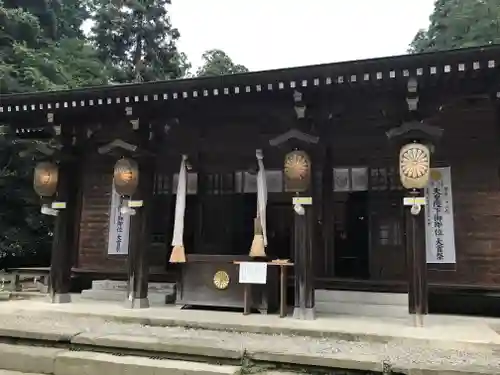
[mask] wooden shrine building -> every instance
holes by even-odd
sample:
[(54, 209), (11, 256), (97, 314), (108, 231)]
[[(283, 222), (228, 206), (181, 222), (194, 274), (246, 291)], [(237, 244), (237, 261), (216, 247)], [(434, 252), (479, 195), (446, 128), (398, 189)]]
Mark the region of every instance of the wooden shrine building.
[[(38, 158), (58, 164), (58, 186), (54, 200), (63, 204), (45, 208), (45, 213), (57, 212), (52, 261), (52, 289), (61, 301), (70, 290), (71, 275), (98, 279), (115, 278), (131, 282), (130, 299), (146, 300), (149, 282), (177, 282), (177, 303), (234, 306), (234, 298), (222, 291), (239, 290), (236, 261), (247, 261), (254, 234), (257, 200), (259, 161), (255, 154), (262, 153), (267, 189), (266, 228), (268, 258), (290, 259), (295, 264), (288, 276), (289, 288), (295, 288), (295, 305), (302, 297), (307, 309), (315, 309), (314, 290), (406, 292), (415, 266), (407, 240), (405, 190), (400, 183), (398, 162), (399, 152), (387, 139), (391, 130), (411, 121), (442, 130), (441, 139), (433, 145), (431, 180), (419, 234), (421, 250), (427, 253), (427, 266), (422, 275), (428, 282), (430, 290), (473, 290), (477, 293), (488, 293), (500, 287), (500, 46), (477, 48), (203, 78), (0, 96), (0, 124), (9, 126), (16, 138), (52, 141), (36, 144)], [(286, 155), (295, 150), (307, 152), (310, 183), (302, 196), (310, 198), (301, 225), (284, 172)], [(134, 215), (116, 209), (123, 202), (113, 187), (113, 165), (123, 157), (136, 161), (139, 175), (134, 202), (141, 202)], [(183, 241), (187, 263), (170, 264), (180, 163), (184, 160), (187, 172)], [(275, 288), (254, 290), (254, 308), (266, 310), (275, 304)], [(224, 277), (215, 283), (216, 272), (224, 270)], [(268, 279), (271, 285), (276, 276), (269, 269)]]

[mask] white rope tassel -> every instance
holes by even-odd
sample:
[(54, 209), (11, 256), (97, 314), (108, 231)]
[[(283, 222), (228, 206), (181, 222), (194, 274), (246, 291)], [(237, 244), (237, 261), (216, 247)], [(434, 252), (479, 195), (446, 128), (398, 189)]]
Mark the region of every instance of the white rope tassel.
[(257, 216), (260, 222), (262, 229), (264, 244), (264, 246), (267, 246), (267, 241), (266, 218), (267, 196), (268, 195), (267, 188), (266, 175), (263, 161), (263, 157), (262, 150), (257, 150), (256, 155), (258, 164), (257, 185)]
[(183, 241), (184, 229), (184, 222), (186, 201), (187, 189), (187, 171), (186, 164), (187, 156), (183, 154), (178, 179), (178, 183), (176, 197), (175, 217), (173, 235), (172, 244), (173, 248), (170, 262), (175, 263), (181, 263), (185, 262), (185, 254)]

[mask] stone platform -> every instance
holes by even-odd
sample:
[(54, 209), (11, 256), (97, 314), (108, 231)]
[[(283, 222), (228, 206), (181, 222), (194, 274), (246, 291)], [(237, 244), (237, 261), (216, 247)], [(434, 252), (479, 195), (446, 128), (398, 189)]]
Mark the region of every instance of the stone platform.
[[(207, 364), (232, 362), (227, 367), (246, 360), (259, 364), (285, 365), (306, 370), (310, 368), (345, 369), (380, 372), (388, 368), (395, 374), (417, 374), (422, 375), (497, 374), (500, 367), (500, 354), (499, 320), (430, 316), (424, 328), (412, 327), (409, 319), (381, 319), (346, 316), (323, 316), (312, 322), (297, 321), (289, 318), (280, 319), (276, 316), (244, 315), (236, 313), (180, 310), (174, 307), (153, 308), (136, 311), (124, 309), (120, 304), (79, 302), (63, 305), (54, 305), (39, 301), (21, 301), (0, 302), (0, 336), (70, 344), (85, 351), (96, 347), (96, 351), (109, 350), (123, 354), (133, 352), (150, 357), (167, 357), (171, 360), (182, 357), (189, 362), (191, 358), (205, 358)], [(90, 366), (91, 354), (84, 358), (75, 359), (81, 368)], [(134, 357), (128, 361), (140, 361)], [(63, 375), (79, 374), (69, 372)]]
[[(81, 298), (85, 300), (116, 302), (122, 302), (126, 300), (127, 296), (127, 284), (125, 281), (107, 280), (96, 280), (92, 282), (92, 289), (82, 290)], [(148, 283), (148, 298), (151, 306), (160, 306), (175, 302), (175, 283)]]
[(245, 316), (241, 313), (201, 310), (182, 310), (176, 306), (167, 306), (133, 310), (124, 308), (122, 301), (112, 303), (81, 299), (79, 294), (73, 294), (71, 304), (51, 304), (41, 299), (14, 300), (0, 303), (0, 316), (4, 314), (56, 314), (64, 317), (97, 318), (117, 323), (138, 324), (163, 327), (168, 326), (223, 331), (277, 335), (287, 335), (336, 338), (350, 341), (383, 342), (398, 340), (405, 343), (424, 342), (431, 346), (448, 345), (452, 343), (457, 347), (465, 347), (469, 345), (491, 347), (500, 349), (500, 319), (495, 319), (439, 315), (429, 315), (424, 321), (425, 327), (415, 327), (410, 316), (404, 318), (378, 317), (367, 317), (347, 315), (318, 314), (317, 320), (311, 321), (296, 320), (289, 317), (282, 319), (275, 315), (267, 315), (253, 314)]

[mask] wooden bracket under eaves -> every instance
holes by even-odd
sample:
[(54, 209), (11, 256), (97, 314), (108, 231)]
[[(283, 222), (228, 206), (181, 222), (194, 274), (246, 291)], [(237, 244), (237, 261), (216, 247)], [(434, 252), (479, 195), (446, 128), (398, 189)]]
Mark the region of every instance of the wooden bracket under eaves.
[(136, 156), (151, 156), (155, 154), (147, 149), (141, 148), (137, 145), (127, 142), (121, 139), (116, 139), (111, 142), (104, 145), (98, 148), (98, 153), (102, 155), (110, 155), (119, 157), (125, 155), (123, 154), (128, 154), (133, 157)]
[(297, 140), (309, 144), (317, 144), (319, 141), (319, 137), (308, 134), (301, 131), (297, 129), (292, 129), (270, 140), (269, 143), (272, 146), (278, 146), (285, 143), (289, 141)]

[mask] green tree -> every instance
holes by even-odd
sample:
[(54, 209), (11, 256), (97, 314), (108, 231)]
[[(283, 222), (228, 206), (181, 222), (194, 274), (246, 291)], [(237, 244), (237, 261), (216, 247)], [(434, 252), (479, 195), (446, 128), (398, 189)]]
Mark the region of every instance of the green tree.
[(30, 265), (48, 266), (50, 264), (51, 232), (53, 221), (51, 217), (41, 215), (38, 197), (34, 194), (31, 182), (33, 177), (32, 173), (33, 163), (32, 159), (19, 157), (20, 145), (14, 144), (7, 138), (0, 136), (0, 268)]
[(202, 66), (198, 69), (196, 75), (200, 77), (207, 76), (213, 76), (229, 74), (241, 73), (248, 72), (248, 69), (244, 66), (239, 64), (235, 64), (232, 60), (224, 51), (217, 49), (213, 49), (205, 52), (202, 56), (204, 62)]
[(14, 9), (18, 8), (35, 16), (44, 32), (44, 37), (55, 40), (66, 37), (75, 38), (82, 38), (83, 34), (81, 27), (84, 21), (90, 17), (89, 10), (88, 0), (3, 0), (3, 6), (8, 9)]
[(171, 25), (167, 9), (171, 0), (128, 0), (104, 1), (94, 0), (92, 12), (94, 23), (92, 30), (92, 37), (98, 51), (101, 60), (114, 68), (114, 80), (120, 82), (163, 80), (177, 78), (183, 76), (189, 67), (186, 57), (177, 50), (176, 43), (180, 35), (178, 30)]
[(90, 0), (53, 0), (52, 3), (53, 11), (56, 18), (57, 26), (57, 38), (77, 38), (81, 40), (85, 40), (85, 37), (82, 28), (83, 23), (90, 18)]
[(436, 0), (433, 13), (430, 17), (430, 24), (427, 30), (419, 30), (414, 39), (410, 45), (409, 52), (416, 53), (444, 50), (477, 46), (500, 43), (500, 0)]
[[(57, 1), (13, 0), (0, 0), (0, 94), (38, 90), (51, 90), (107, 83), (107, 72), (91, 46), (83, 39), (79, 28), (84, 20), (85, 4), (77, 0), (65, 0), (64, 4)], [(22, 158), (18, 155), (21, 147), (0, 134), (0, 267), (33, 264), (46, 265), (50, 260), (51, 219), (40, 214), (40, 206), (32, 188), (32, 172), (34, 164), (32, 158)]]
[[(0, 0), (0, 93), (8, 93), (41, 90), (51, 90), (101, 84), (107, 83), (107, 72), (90, 45), (83, 40), (73, 37), (65, 36), (58, 32), (57, 22), (66, 27), (58, 29), (73, 34), (71, 30), (82, 22), (74, 20), (70, 22), (58, 21), (49, 14), (57, 14), (56, 10), (45, 8), (37, 8), (34, 14), (28, 8), (8, 7)], [(42, 21), (36, 14), (41, 15)]]

